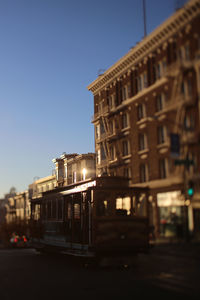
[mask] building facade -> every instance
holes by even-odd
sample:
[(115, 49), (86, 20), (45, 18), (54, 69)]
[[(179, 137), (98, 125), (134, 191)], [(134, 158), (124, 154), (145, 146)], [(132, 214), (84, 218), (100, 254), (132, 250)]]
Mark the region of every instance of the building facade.
[(16, 189), (13, 187), (12, 187), (9, 192), (10, 193), (5, 194), (3, 199), (0, 199), (0, 225), (4, 224), (6, 223), (8, 214), (10, 210), (9, 202), (9, 198), (11, 198), (15, 196), (16, 194)]
[(52, 159), (55, 164), (56, 176), (57, 182), (57, 186), (64, 186), (94, 177), (96, 173), (96, 155), (93, 153), (79, 154), (75, 153), (73, 154), (68, 154), (64, 153), (58, 158)]
[[(200, 3), (196, 0), (191, 0), (155, 30), (134, 47), (123, 57), (87, 87), (94, 94), (94, 113), (93, 122), (95, 131), (96, 172), (99, 176), (105, 173), (109, 175), (117, 175), (129, 177), (131, 186), (150, 186), (151, 196), (149, 200), (151, 208), (150, 218), (157, 236), (182, 236), (189, 231), (193, 233), (200, 233), (200, 83)], [(188, 195), (187, 190), (191, 184), (193, 191), (192, 195)]]
[(47, 191), (50, 190), (54, 189), (57, 185), (56, 175), (52, 174), (54, 175), (45, 176), (47, 177), (40, 178), (36, 180), (31, 184), (29, 186), (29, 197), (30, 199), (34, 198), (38, 198), (42, 196), (42, 193)]
[(7, 224), (12, 223), (28, 223), (28, 221), (30, 218), (30, 208), (29, 195), (28, 191), (23, 191), (25, 192), (20, 192), (13, 196), (8, 198), (8, 204), (6, 218), (6, 222)]

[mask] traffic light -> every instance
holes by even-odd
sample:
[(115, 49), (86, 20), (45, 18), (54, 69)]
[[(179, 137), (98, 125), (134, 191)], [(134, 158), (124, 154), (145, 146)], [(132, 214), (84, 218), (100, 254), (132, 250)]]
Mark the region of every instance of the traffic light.
[(188, 184), (187, 192), (188, 196), (193, 196), (194, 192), (194, 185), (192, 181), (189, 181)]

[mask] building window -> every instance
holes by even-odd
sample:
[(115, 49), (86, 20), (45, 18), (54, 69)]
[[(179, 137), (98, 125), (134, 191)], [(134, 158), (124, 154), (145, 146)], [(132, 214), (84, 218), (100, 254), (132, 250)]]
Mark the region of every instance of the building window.
[(109, 123), (109, 133), (112, 134), (114, 133), (114, 120), (110, 120)]
[(68, 176), (68, 168), (67, 163), (64, 167), (65, 174), (65, 178), (69, 177)]
[(191, 96), (192, 96), (192, 81), (190, 77), (187, 81), (187, 93), (188, 97)]
[(102, 143), (101, 142), (100, 149), (100, 155), (101, 161), (106, 159), (106, 156), (104, 147)]
[(144, 88), (147, 88), (148, 86), (148, 80), (146, 71), (143, 75), (143, 84)]
[(187, 80), (182, 81), (181, 88), (181, 92), (183, 95), (183, 96), (187, 98), (188, 97), (192, 96), (192, 81), (190, 78)]
[(160, 178), (163, 179), (167, 177), (167, 160), (165, 157), (164, 159), (160, 159), (159, 162), (159, 170)]
[(131, 85), (129, 83), (127, 86), (128, 96), (129, 99), (131, 96)]
[(122, 152), (123, 156), (127, 156), (129, 153), (129, 144), (127, 140), (124, 140), (122, 143)]
[(187, 130), (189, 131), (194, 129), (195, 127), (195, 119), (193, 114), (189, 113), (187, 113), (184, 118), (184, 128), (187, 132)]
[(113, 108), (115, 103), (113, 102), (115, 102), (115, 98), (114, 94), (113, 94), (109, 96), (108, 99), (108, 104), (110, 109), (112, 109)]
[(110, 146), (110, 159), (113, 160), (115, 159), (115, 148), (112, 144), (112, 146)]
[(146, 71), (145, 73), (142, 74), (137, 77), (137, 86), (138, 92), (139, 92), (148, 86), (147, 75)]
[(123, 113), (122, 116), (122, 129), (129, 127), (128, 126), (128, 114), (127, 113)]
[(145, 113), (145, 104), (141, 103), (142, 104), (138, 104), (137, 108), (137, 112), (138, 120), (140, 120), (144, 118), (146, 114)]
[(142, 183), (148, 181), (147, 166), (146, 164), (141, 164), (140, 167), (140, 182)]
[(100, 121), (100, 133), (101, 135), (105, 133), (105, 130), (104, 125), (102, 121)]
[(165, 96), (163, 93), (156, 96), (156, 111), (158, 112), (162, 110), (163, 110), (163, 109), (165, 106)]
[(123, 86), (122, 89), (122, 101), (126, 100), (127, 98), (128, 91), (127, 90), (127, 86)]
[(124, 168), (123, 173), (124, 177), (128, 178), (132, 177), (131, 176), (130, 168)]
[(99, 139), (100, 137), (100, 125), (98, 125), (100, 124), (96, 125), (95, 129), (96, 139)]
[(189, 60), (190, 58), (190, 47), (188, 42), (184, 47), (185, 57), (186, 60)]
[(158, 138), (158, 144), (162, 144), (166, 142), (166, 127), (164, 126), (159, 126), (157, 130)]
[(165, 74), (167, 65), (166, 63), (166, 59), (163, 59), (163, 60), (157, 63), (154, 68), (155, 78), (157, 80), (161, 78)]
[(180, 60), (189, 60), (190, 58), (190, 47), (189, 43), (187, 43), (178, 50), (178, 55)]
[(100, 164), (101, 163), (101, 159), (100, 150), (99, 148), (97, 151), (97, 157), (96, 155), (97, 159), (97, 164)]
[(142, 78), (140, 75), (137, 79), (137, 87), (139, 93), (142, 89)]
[(104, 108), (103, 101), (104, 103), (104, 98), (98, 105), (98, 111), (100, 114), (103, 113)]
[(140, 134), (139, 135), (139, 150), (141, 151), (146, 149), (147, 147), (147, 138), (146, 134), (142, 133)]
[(73, 183), (76, 183), (77, 181), (77, 174), (75, 170), (73, 173)]

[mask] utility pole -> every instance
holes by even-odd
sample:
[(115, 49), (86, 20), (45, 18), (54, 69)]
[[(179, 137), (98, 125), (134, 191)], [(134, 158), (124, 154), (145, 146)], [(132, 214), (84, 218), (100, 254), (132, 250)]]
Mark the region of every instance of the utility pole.
[(146, 5), (145, 0), (143, 0), (143, 14), (144, 28), (144, 36), (145, 38), (147, 34), (146, 25)]

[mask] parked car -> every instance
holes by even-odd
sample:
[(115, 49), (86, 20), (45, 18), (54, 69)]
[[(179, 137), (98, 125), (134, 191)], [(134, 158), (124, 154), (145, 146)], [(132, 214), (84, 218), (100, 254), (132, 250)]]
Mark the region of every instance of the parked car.
[(12, 247), (17, 247), (21, 248), (29, 246), (28, 245), (28, 240), (26, 236), (24, 235), (21, 236), (16, 233), (13, 233), (10, 239), (10, 244), (11, 242)]

